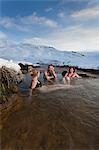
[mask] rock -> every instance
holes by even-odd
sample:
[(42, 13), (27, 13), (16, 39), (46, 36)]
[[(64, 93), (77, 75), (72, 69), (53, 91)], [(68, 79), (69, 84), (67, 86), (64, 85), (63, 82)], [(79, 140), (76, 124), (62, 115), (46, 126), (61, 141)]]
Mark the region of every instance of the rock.
[(8, 98), (7, 97), (11, 94), (16, 93), (18, 90), (18, 82), (19, 84), (22, 80), (23, 76), (21, 72), (20, 70), (20, 72), (16, 72), (15, 70), (7, 68), (8, 67), (3, 67), (1, 68), (0, 69), (0, 103), (5, 103), (6, 102)]

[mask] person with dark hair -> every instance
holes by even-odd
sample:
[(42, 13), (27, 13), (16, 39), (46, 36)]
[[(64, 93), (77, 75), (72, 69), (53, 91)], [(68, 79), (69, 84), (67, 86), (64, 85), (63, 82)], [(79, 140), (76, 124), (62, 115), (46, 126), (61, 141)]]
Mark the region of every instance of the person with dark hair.
[(70, 67), (68, 73), (67, 72), (63, 78), (64, 84), (66, 80), (70, 85), (70, 81), (75, 78), (80, 78), (80, 77), (76, 72), (75, 68), (74, 67)]
[(57, 76), (53, 65), (51, 65), (53, 64), (49, 65), (47, 70), (44, 72), (44, 79), (48, 80), (46, 81), (51, 81), (57, 79)]
[(68, 71), (64, 71), (63, 70), (62, 75), (64, 78), (65, 76), (67, 72)]

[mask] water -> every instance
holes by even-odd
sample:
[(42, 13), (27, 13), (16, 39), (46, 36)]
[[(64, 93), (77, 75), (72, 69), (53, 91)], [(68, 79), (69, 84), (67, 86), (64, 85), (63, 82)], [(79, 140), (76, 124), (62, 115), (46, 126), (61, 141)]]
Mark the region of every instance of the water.
[(29, 87), (29, 80), (27, 83), (28, 76), (24, 83), (20, 85), (21, 92), (18, 96), (21, 98), (20, 107), (11, 111), (6, 120), (3, 124), (2, 133), (1, 131), (2, 138), (1, 143), (2, 149), (24, 149), (41, 150), (45, 149), (46, 150), (64, 150), (68, 149), (73, 150), (92, 150), (99, 149), (99, 78), (95, 79), (81, 79), (77, 80), (71, 85), (63, 85), (60, 77), (60, 82), (53, 85), (48, 85), (38, 89), (34, 91), (32, 96), (30, 98), (28, 89)]

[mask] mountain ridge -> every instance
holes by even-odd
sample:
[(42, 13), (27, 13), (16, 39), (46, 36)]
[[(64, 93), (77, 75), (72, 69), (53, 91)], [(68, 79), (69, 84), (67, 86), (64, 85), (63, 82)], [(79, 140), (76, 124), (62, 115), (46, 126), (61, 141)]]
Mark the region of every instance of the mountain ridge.
[(6, 45), (5, 45), (1, 48), (0, 46), (0, 57), (6, 59), (11, 60), (11, 59), (15, 61), (27, 61), (33, 63), (37, 63), (41, 62), (47, 64), (54, 63), (52, 64), (67, 65), (72, 65), (81, 67), (86, 68), (95, 68), (99, 67), (99, 52), (84, 52), (68, 51), (60, 51), (55, 48), (51, 46), (39, 45), (35, 45), (28, 43), (22, 43), (22, 42), (18, 44), (11, 44), (11, 42), (8, 46)]

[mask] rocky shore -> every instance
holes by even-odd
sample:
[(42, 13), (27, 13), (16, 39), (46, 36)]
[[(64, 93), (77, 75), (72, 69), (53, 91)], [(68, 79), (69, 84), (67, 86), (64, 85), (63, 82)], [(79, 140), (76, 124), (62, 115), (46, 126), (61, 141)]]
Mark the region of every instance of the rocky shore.
[(18, 82), (19, 84), (22, 80), (23, 76), (20, 70), (20, 72), (17, 72), (13, 69), (8, 68), (3, 66), (4, 67), (0, 68), (0, 104), (4, 104), (4, 103), (8, 102), (8, 97), (12, 95), (11, 94), (17, 93), (18, 91)]

